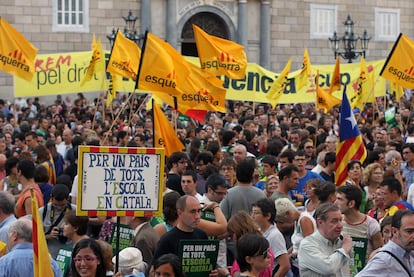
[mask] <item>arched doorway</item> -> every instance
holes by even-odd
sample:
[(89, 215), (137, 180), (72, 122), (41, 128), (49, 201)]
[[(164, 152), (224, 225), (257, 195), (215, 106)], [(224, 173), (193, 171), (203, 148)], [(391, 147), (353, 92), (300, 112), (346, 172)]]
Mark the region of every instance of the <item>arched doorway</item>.
[(188, 20), (185, 23), (182, 30), (181, 41), (182, 39), (181, 50), (181, 54), (185, 56), (193, 56), (198, 57), (197, 49), (196, 47), (192, 25), (193, 24), (197, 25), (209, 34), (226, 39), (229, 39), (229, 31), (227, 26), (223, 19), (217, 15), (213, 13), (207, 12), (202, 12), (195, 14)]

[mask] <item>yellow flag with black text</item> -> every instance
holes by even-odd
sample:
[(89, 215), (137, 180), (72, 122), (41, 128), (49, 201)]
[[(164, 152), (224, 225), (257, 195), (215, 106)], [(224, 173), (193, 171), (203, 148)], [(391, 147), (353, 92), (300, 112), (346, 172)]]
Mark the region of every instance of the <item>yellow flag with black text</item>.
[(92, 55), (91, 59), (84, 77), (83, 78), (80, 85), (83, 86), (87, 81), (91, 80), (94, 74), (101, 74), (96, 78), (104, 80), (105, 76), (105, 64), (104, 53), (102, 49), (101, 40), (99, 37), (97, 42), (94, 34), (93, 33), (92, 48)]
[(38, 49), (30, 42), (17, 30), (4, 19), (0, 17), (0, 55), (1, 59), (0, 66), (0, 70), (31, 82), (35, 72), (35, 60)]
[(354, 92), (353, 96), (349, 99), (350, 103), (352, 109), (357, 108), (363, 111), (365, 103), (370, 102), (371, 104), (374, 100), (374, 76), (372, 67), (370, 72), (366, 65), (365, 59), (361, 56), (360, 65), (360, 74), (357, 83), (356, 89)]
[(290, 58), (285, 67), (282, 71), (278, 77), (273, 83), (270, 88), (266, 96), (273, 108), (278, 104), (280, 96), (284, 93), (284, 90), (288, 82), (288, 75), (290, 71), (291, 64), (291, 60)]
[(310, 76), (312, 70), (309, 56), (308, 51), (305, 47), (304, 54), (302, 68), (297, 78), (297, 83), (296, 90), (299, 90), (306, 86), (309, 80), (309, 78), (313, 78)]
[(316, 83), (316, 110), (323, 109), (325, 114), (329, 111), (335, 106), (341, 104), (341, 100), (337, 98), (333, 95), (326, 91), (322, 88), (319, 85), (319, 72), (318, 70), (316, 77), (315, 83)]
[(137, 44), (124, 36), (121, 31), (118, 30), (111, 53), (106, 71), (114, 75), (114, 74), (122, 76), (131, 79), (136, 80), (137, 73), (140, 60), (141, 51)]
[(187, 78), (190, 72), (190, 67), (188, 63), (180, 53), (169, 44), (163, 40), (148, 32), (145, 42), (145, 48), (142, 59), (142, 63), (140, 68), (139, 77), (136, 83), (136, 88), (143, 90), (155, 91), (169, 93), (173, 95), (181, 95), (181, 90), (180, 89), (187, 80)]
[(339, 90), (340, 90), (341, 86), (340, 79), (340, 56), (338, 56), (336, 60), (336, 62), (332, 76), (329, 93), (331, 94), (336, 91)]
[(185, 148), (183, 144), (178, 137), (173, 127), (161, 109), (157, 104), (153, 103), (154, 127), (154, 146), (157, 148), (164, 148), (166, 156), (170, 156), (174, 152), (181, 151)]
[(224, 75), (233, 79), (243, 79), (245, 76), (247, 65), (247, 57), (243, 46), (232, 41), (210, 35), (197, 26), (193, 24), (194, 36), (200, 61), (201, 69), (215, 76)]
[(413, 56), (414, 48), (414, 41), (413, 41), (403, 34), (401, 33), (398, 38), (393, 47), (379, 75), (390, 81), (400, 85), (404, 88), (414, 89), (414, 54)]

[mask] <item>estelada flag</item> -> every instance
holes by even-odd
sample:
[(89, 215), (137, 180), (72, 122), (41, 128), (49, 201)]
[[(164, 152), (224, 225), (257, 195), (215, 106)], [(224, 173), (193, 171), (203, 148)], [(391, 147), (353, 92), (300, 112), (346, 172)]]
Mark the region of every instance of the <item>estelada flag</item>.
[(36, 197), (32, 188), (30, 192), (31, 193), (32, 223), (32, 234), (33, 250), (34, 262), (33, 266), (34, 270), (34, 277), (53, 277), (54, 275), (52, 268), (50, 255), (48, 249), (45, 237), (42, 220), (39, 213), (39, 209)]
[(273, 83), (268, 92), (266, 96), (273, 108), (278, 104), (280, 96), (282, 95), (287, 84), (288, 80), (288, 75), (290, 70), (291, 64), (291, 60), (290, 58), (285, 67), (277, 78)]
[(158, 148), (164, 148), (166, 156), (170, 156), (174, 152), (181, 151), (185, 148), (183, 144), (178, 137), (173, 127), (164, 114), (161, 109), (157, 104), (153, 103), (154, 125), (154, 146)]
[(341, 88), (340, 77), (340, 56), (338, 56), (336, 60), (336, 62), (332, 76), (329, 93), (331, 94)]
[(131, 79), (136, 80), (138, 68), (140, 60), (141, 51), (137, 44), (127, 38), (118, 30), (111, 53), (106, 71), (114, 75), (119, 75)]
[(351, 109), (350, 103), (346, 94), (346, 85), (344, 87), (341, 109), (340, 108), (339, 141), (336, 149), (335, 180), (335, 184), (339, 186), (343, 185), (347, 179), (348, 173), (347, 167), (349, 162), (352, 160), (358, 160), (363, 164), (367, 155), (367, 152), (357, 123), (354, 115)]
[(187, 80), (190, 71), (190, 67), (188, 63), (180, 53), (169, 44), (151, 33), (147, 33), (143, 48), (141, 63), (135, 88), (143, 90), (155, 91), (169, 93), (176, 96), (180, 95), (182, 90), (180, 89)]
[(414, 89), (414, 58), (413, 54), (414, 50), (414, 42), (404, 35), (401, 32), (393, 47), (379, 75), (390, 81), (400, 85), (404, 88)]
[(87, 81), (91, 80), (94, 74), (100, 74), (100, 79), (104, 80), (105, 68), (104, 52), (103, 52), (100, 38), (99, 37), (97, 42), (94, 33), (91, 47), (92, 49), (92, 56), (88, 66), (84, 77), (82, 80), (80, 85), (83, 86)]
[(341, 100), (337, 98), (332, 94), (330, 94), (322, 88), (319, 85), (319, 72), (318, 70), (317, 74), (315, 82), (316, 82), (316, 110), (323, 109), (325, 114), (335, 106), (341, 104)]
[(247, 65), (247, 57), (243, 46), (232, 41), (209, 35), (196, 25), (193, 24), (194, 36), (202, 70), (206, 71), (215, 76), (220, 75), (225, 75), (232, 79), (241, 79), (245, 77)]
[(4, 19), (0, 17), (0, 70), (29, 81), (31, 81), (35, 72), (35, 60), (38, 49), (34, 46), (18, 31)]
[(308, 51), (305, 47), (304, 53), (302, 69), (301, 70), (298, 77), (297, 81), (297, 85), (296, 90), (298, 91), (300, 90), (307, 85), (308, 81), (311, 76), (310, 75), (312, 70), (309, 56)]

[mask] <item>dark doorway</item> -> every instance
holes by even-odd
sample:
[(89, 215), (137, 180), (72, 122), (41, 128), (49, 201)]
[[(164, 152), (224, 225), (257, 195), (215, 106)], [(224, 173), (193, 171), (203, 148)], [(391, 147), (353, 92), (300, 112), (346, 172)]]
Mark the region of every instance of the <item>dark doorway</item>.
[(227, 26), (224, 21), (220, 17), (215, 14), (208, 12), (202, 12), (192, 16), (184, 25), (182, 32), (181, 38), (182, 42), (181, 50), (181, 54), (185, 56), (193, 56), (197, 57), (198, 55), (193, 32), (192, 24), (197, 25), (209, 34), (226, 39), (229, 39), (229, 31)]

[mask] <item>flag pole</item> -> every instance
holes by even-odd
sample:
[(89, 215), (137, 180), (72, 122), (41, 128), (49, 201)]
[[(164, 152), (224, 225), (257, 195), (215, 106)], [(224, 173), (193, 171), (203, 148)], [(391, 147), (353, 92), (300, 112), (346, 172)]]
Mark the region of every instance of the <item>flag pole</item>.
[(117, 220), (116, 235), (116, 247), (115, 245), (116, 253), (116, 257), (115, 272), (118, 272), (119, 268), (119, 259), (120, 237), (120, 216), (117, 216)]
[(153, 145), (151, 146), (155, 147), (155, 118), (154, 114), (155, 116), (154, 109), (154, 100), (152, 97), (151, 101), (152, 111), (153, 117), (152, 115), (153, 119), (152, 129)]
[(147, 41), (148, 34), (148, 30), (147, 29), (144, 36), (143, 47), (142, 45), (140, 60), (137, 73), (137, 77), (135, 85), (135, 89), (138, 89), (139, 87), (139, 81), (142, 65), (143, 59), (145, 52), (146, 45)]

